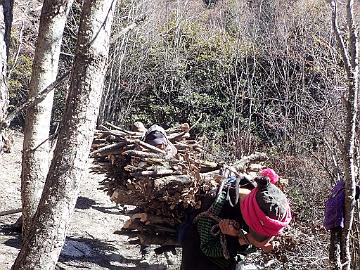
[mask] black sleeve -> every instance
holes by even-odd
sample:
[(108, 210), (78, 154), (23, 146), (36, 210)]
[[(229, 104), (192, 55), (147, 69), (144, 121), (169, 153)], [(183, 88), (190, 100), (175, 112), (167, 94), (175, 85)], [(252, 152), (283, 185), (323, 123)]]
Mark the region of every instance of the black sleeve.
[(226, 235), (227, 245), (230, 256), (230, 257), (234, 257), (238, 254), (242, 254), (246, 255), (247, 254), (250, 247), (249, 245), (240, 245), (239, 242), (238, 238), (236, 237)]
[(241, 178), (239, 183), (241, 188), (245, 188), (251, 190), (255, 188), (256, 187), (254, 182), (252, 181), (248, 178), (244, 176), (242, 177)]

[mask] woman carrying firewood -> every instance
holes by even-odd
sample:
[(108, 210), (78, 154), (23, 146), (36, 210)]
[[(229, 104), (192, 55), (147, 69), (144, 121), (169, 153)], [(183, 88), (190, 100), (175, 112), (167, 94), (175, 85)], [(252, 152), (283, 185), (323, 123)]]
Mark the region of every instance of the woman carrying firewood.
[[(279, 244), (275, 241), (273, 241), (275, 236), (279, 235), (289, 223), (291, 219), (291, 214), (288, 201), (284, 193), (274, 185), (279, 179), (278, 175), (271, 169), (268, 168), (261, 171), (259, 176), (254, 179), (258, 186), (249, 189), (243, 188), (245, 184), (249, 188), (249, 180), (242, 178), (236, 188), (230, 184), (227, 188), (220, 188), (217, 197), (206, 211), (199, 214), (184, 235), (182, 242), (183, 252), (181, 270), (217, 270), (224, 269), (229, 270), (241, 269), (241, 261), (246, 254), (252, 252), (257, 248), (263, 249), (265, 252), (269, 252)], [(233, 198), (230, 197), (235, 194), (236, 201), (232, 203)]]
[(144, 136), (144, 142), (145, 142), (158, 148), (165, 151), (166, 153), (166, 157), (170, 158), (175, 156), (177, 152), (177, 150), (175, 147), (168, 139), (166, 132), (161, 126), (154, 124), (147, 130)]

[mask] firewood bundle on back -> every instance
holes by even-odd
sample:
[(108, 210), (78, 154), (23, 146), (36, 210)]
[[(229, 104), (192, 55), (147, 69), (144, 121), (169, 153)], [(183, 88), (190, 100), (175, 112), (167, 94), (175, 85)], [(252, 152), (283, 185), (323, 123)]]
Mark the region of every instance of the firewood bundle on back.
[[(138, 206), (141, 211), (133, 216), (124, 226), (124, 230), (135, 230), (141, 232), (140, 237), (141, 242), (165, 245), (175, 241), (174, 239), (176, 228), (183, 220), (186, 207), (200, 208), (201, 196), (210, 190), (216, 188), (224, 177), (220, 171), (226, 168), (225, 164), (210, 162), (202, 159), (202, 146), (195, 140), (190, 139), (189, 131), (191, 127), (187, 123), (167, 130), (168, 139), (175, 147), (178, 153), (174, 156), (169, 156), (167, 152), (148, 144), (143, 141), (144, 131), (128, 131), (110, 124), (101, 127), (101, 130), (96, 131), (90, 154), (94, 159), (93, 171), (105, 174), (105, 178), (101, 183), (102, 187), (115, 203)], [(240, 160), (232, 166), (232, 170), (244, 171), (253, 162), (266, 160), (266, 156), (262, 154), (255, 154)]]
[[(211, 162), (201, 160), (202, 147), (197, 141), (189, 139), (189, 124), (183, 124), (167, 131), (168, 139), (177, 148), (177, 154), (173, 157), (168, 157), (166, 152), (142, 141), (143, 132), (128, 131), (108, 124), (110, 128), (106, 127), (96, 132), (92, 148), (91, 155), (95, 160), (95, 166), (93, 170), (100, 173), (105, 173), (105, 178), (101, 184), (113, 201), (120, 204), (129, 204), (139, 206), (145, 205), (150, 206), (154, 205), (156, 210), (171, 211), (170, 216), (174, 216), (173, 210), (179, 205), (186, 207), (189, 205), (196, 206), (196, 194), (199, 190), (200, 185), (210, 172), (220, 169), (221, 165)], [(163, 205), (167, 209), (159, 209), (159, 205)], [(203, 189), (211, 188), (204, 185)], [(208, 185), (215, 184), (210, 181)]]

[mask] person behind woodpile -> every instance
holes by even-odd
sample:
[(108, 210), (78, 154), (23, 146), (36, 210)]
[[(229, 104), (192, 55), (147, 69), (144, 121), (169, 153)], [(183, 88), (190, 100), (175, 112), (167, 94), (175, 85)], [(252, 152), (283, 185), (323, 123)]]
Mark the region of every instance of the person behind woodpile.
[[(160, 126), (156, 124), (154, 124), (148, 129), (147, 129), (144, 135), (143, 140), (144, 142), (156, 147), (160, 149), (165, 151), (166, 153), (165, 157), (170, 158), (174, 157), (177, 153), (177, 149), (175, 147), (169, 140), (165, 130)], [(149, 246), (147, 245), (141, 245), (140, 248), (143, 258), (147, 253), (151, 252), (149, 250)], [(141, 124), (137, 124), (138, 128), (140, 125), (140, 127), (143, 132), (143, 128), (142, 122)]]
[[(283, 230), (287, 227), (291, 219), (291, 215), (289, 203), (285, 195), (275, 184), (280, 179), (273, 169), (268, 168), (261, 171), (259, 176), (254, 179), (257, 184), (252, 186), (251, 182), (242, 176), (240, 181), (240, 185), (231, 185), (226, 188), (220, 188), (216, 198), (211, 200), (212, 204), (207, 210), (197, 215), (194, 220), (184, 234), (182, 238), (182, 246), (183, 250), (181, 268), (183, 270), (191, 270), (195, 269), (200, 270), (241, 269), (242, 261), (246, 255), (255, 251), (257, 247), (267, 252), (269, 252), (278, 246), (278, 242), (274, 241), (274, 237), (280, 235)], [(230, 178), (228, 184), (235, 180)], [(237, 199), (233, 201), (234, 194)], [(251, 189), (244, 188), (245, 185)]]
[(166, 153), (166, 157), (173, 157), (176, 155), (177, 151), (175, 147), (169, 140), (165, 130), (161, 127), (161, 126), (154, 124), (147, 130), (144, 136), (144, 142), (145, 142), (160, 149), (165, 151)]

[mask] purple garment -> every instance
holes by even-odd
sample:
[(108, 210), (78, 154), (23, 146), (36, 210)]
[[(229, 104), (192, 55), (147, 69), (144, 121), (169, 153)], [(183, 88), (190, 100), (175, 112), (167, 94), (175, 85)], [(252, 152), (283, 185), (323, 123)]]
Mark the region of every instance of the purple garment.
[[(344, 228), (344, 211), (345, 197), (345, 193), (344, 189), (345, 185), (344, 181), (341, 180), (335, 184), (331, 191), (331, 195), (330, 196), (325, 203), (324, 223), (323, 223), (325, 228), (329, 230), (337, 228)], [(356, 185), (356, 192), (355, 199), (358, 199), (360, 194), (360, 185)]]
[(340, 181), (332, 188), (330, 197), (329, 197), (325, 203), (324, 227), (329, 230), (337, 228), (343, 228), (344, 226), (344, 204), (345, 200), (344, 183), (343, 181)]

